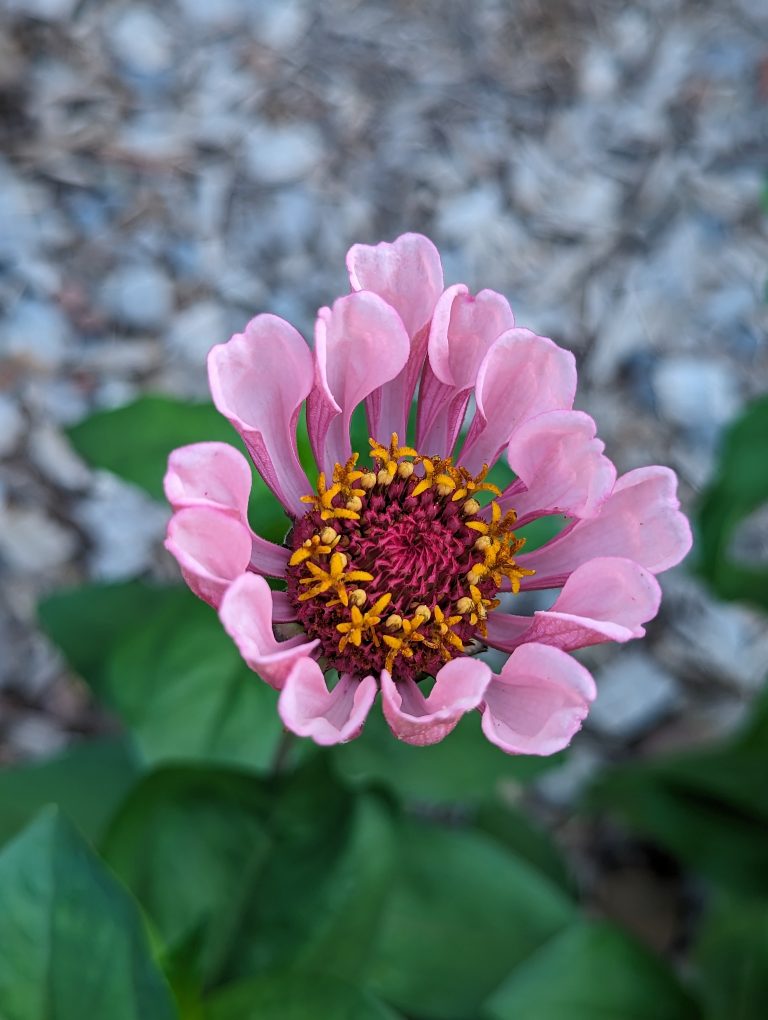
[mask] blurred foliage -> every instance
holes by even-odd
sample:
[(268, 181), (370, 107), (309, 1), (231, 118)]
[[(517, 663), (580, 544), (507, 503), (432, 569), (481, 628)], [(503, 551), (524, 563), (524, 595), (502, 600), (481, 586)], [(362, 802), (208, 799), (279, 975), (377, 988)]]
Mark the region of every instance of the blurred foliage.
[(768, 1002), (768, 912), (765, 901), (750, 899), (736, 899), (724, 896), (717, 899), (712, 906), (699, 935), (695, 953), (700, 988), (709, 1020), (727, 1017), (731, 1020), (763, 1020)]
[[(713, 887), (684, 986), (670, 967), (613, 924), (585, 917), (567, 864), (554, 841), (515, 805), (525, 784), (560, 760), (505, 756), (483, 738), (477, 718), (470, 716), (440, 745), (418, 749), (395, 741), (376, 709), (359, 740), (326, 751), (302, 741), (285, 757), (274, 692), (245, 667), (214, 612), (183, 589), (135, 581), (57, 592), (40, 604), (40, 621), (69, 664), (125, 728), (121, 736), (77, 744), (46, 762), (9, 768), (0, 775), (0, 1013), (3, 1020), (68, 1020), (85, 1016), (123, 1020), (566, 1020), (756, 1020), (768, 1010), (768, 794), (768, 697), (761, 699), (741, 733), (720, 746), (616, 767), (597, 779), (583, 807), (620, 816)], [(160, 497), (167, 453), (175, 446), (202, 440), (239, 441), (212, 407), (153, 397), (91, 418), (72, 429), (72, 442), (87, 459)], [(719, 475), (701, 503), (699, 568), (720, 593), (766, 605), (760, 570), (732, 565), (728, 546), (739, 523), (767, 497), (765, 426), (768, 404), (761, 402), (732, 428), (726, 441)], [(280, 539), (287, 520), (262, 482), (256, 481), (251, 510), (259, 531)], [(530, 532), (530, 548), (558, 531), (563, 519), (551, 517)], [(301, 455), (311, 472), (311, 456), (305, 443)], [(502, 466), (499, 484), (512, 477)]]
[(581, 919), (573, 923), (515, 970), (489, 999), (485, 1014), (488, 1020), (612, 1020), (693, 1020), (700, 1015), (699, 1008), (666, 967), (612, 924)]
[(52, 1017), (62, 1020), (82, 1020), (83, 1014), (115, 1020), (171, 1020), (176, 1015), (170, 991), (154, 961), (141, 913), (133, 900), (72, 827), (57, 811), (48, 809), (0, 853), (0, 1015), (6, 1020), (34, 1020)]
[(754, 402), (726, 431), (713, 481), (704, 493), (699, 506), (697, 568), (720, 598), (746, 600), (763, 609), (768, 609), (768, 565), (756, 566), (737, 561), (731, 551), (733, 539), (737, 529), (751, 513), (768, 502), (768, 395)]
[(599, 778), (586, 798), (590, 807), (609, 808), (654, 839), (688, 867), (737, 892), (768, 898), (768, 787), (765, 782), (768, 763), (768, 695), (763, 694), (742, 734), (712, 748), (614, 767)]

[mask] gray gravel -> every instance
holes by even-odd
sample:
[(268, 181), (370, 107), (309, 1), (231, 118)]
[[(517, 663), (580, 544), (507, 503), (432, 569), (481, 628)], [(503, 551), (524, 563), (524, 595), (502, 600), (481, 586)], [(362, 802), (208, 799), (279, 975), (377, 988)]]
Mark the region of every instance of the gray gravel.
[[(0, 7), (0, 522), (0, 757), (5, 760), (51, 751), (87, 723), (89, 706), (35, 630), (34, 605), (40, 594), (87, 577), (115, 579), (167, 569), (160, 546), (165, 514), (138, 491), (87, 469), (67, 448), (61, 429), (96, 408), (115, 406), (148, 389), (196, 397), (205, 393), (204, 353), (257, 311), (274, 311), (309, 331), (315, 309), (346, 289), (343, 255), (350, 244), (422, 229), (441, 246), (449, 279), (508, 293), (519, 321), (575, 350), (582, 371), (578, 404), (596, 415), (610, 452), (622, 469), (650, 462), (670, 463), (679, 473), (687, 506), (710, 475), (721, 428), (768, 380), (766, 292), (768, 233), (761, 205), (768, 159), (768, 8), (762, 0), (701, 3), (653, 0), (637, 5), (581, 0), (444, 0), (410, 4), (381, 0), (180, 0), (152, 3), (81, 0), (6, 0)], [(667, 580), (665, 610), (640, 651), (586, 654), (607, 688), (570, 775), (550, 781), (553, 799), (569, 796), (605, 754), (665, 740), (678, 746), (731, 727), (764, 672), (768, 636), (764, 621), (742, 606), (721, 607), (680, 570)], [(608, 711), (612, 689), (625, 714)]]

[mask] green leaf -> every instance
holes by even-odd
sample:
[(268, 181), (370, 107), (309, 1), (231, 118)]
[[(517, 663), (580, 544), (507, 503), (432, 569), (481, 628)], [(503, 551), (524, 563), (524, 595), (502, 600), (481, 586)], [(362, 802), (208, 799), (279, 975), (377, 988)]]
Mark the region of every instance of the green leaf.
[(696, 1006), (681, 988), (674, 976), (662, 963), (610, 924), (580, 920), (548, 942), (519, 965), (489, 1000), (484, 1013), (487, 1020), (648, 1020), (691, 1020), (700, 1015)]
[(249, 887), (249, 877), (259, 872), (271, 847), (266, 825), (270, 802), (264, 789), (252, 775), (230, 770), (208, 770), (198, 767), (166, 768), (146, 777), (125, 802), (102, 843), (103, 856), (143, 904), (171, 953), (192, 945), (198, 975), (207, 982), (222, 951), (222, 941), (228, 937), (232, 912)]
[(48, 804), (58, 804), (87, 837), (93, 840), (99, 839), (115, 809), (139, 776), (138, 762), (123, 740), (99, 740), (71, 746), (61, 754), (45, 761), (3, 769), (0, 773), (0, 846), (27, 825), (40, 808)]
[(116, 584), (94, 584), (59, 591), (47, 597), (38, 605), (38, 615), (43, 629), (61, 650), (71, 667), (98, 693), (103, 689), (105, 667), (113, 647), (122, 636), (146, 623), (169, 600), (170, 592), (178, 590), (149, 585), (138, 581)]
[(186, 968), (206, 987), (249, 976), (260, 971), (290, 966), (345, 978), (355, 978), (370, 956), (393, 869), (393, 834), (388, 810), (374, 797), (350, 794), (328, 771), (324, 755), (317, 755), (294, 774), (275, 782), (234, 770), (176, 767), (163, 769), (148, 777), (131, 795), (110, 828), (104, 842), (104, 856), (142, 902), (182, 972)]
[(749, 902), (722, 900), (713, 907), (700, 932), (694, 955), (698, 965), (700, 989), (707, 1008), (706, 1016), (714, 1020), (727, 1017), (731, 1020), (763, 1020), (768, 1002), (768, 903), (758, 900)]
[(237, 948), (225, 976), (231, 981), (262, 970), (293, 966), (354, 980), (370, 957), (379, 927), (382, 910), (390, 888), (394, 862), (394, 840), (389, 810), (374, 796), (353, 796), (331, 775), (326, 755), (317, 754), (275, 789), (275, 812), (269, 824), (274, 844), (272, 853), (243, 900), (243, 910), (233, 931), (232, 944)]
[(153, 618), (115, 644), (106, 671), (105, 696), (132, 730), (147, 761), (156, 764), (163, 761), (196, 759), (265, 769), (271, 761), (282, 729), (276, 709), (276, 693), (244, 665), (236, 647), (224, 630), (215, 611), (182, 589), (168, 593), (166, 604), (154, 613)]
[(768, 397), (762, 397), (753, 403), (725, 434), (714, 480), (701, 498), (698, 514), (699, 535), (697, 569), (710, 583), (720, 597), (728, 599), (745, 599), (764, 609), (768, 609), (768, 569), (735, 562), (729, 553), (729, 545), (738, 524), (768, 500)]
[(474, 828), (494, 838), (515, 855), (544, 874), (570, 896), (576, 891), (565, 860), (548, 833), (534, 825), (521, 810), (497, 801), (480, 804), (472, 818)]
[(174, 448), (195, 442), (218, 441), (230, 443), (242, 449), (236, 431), (211, 403), (195, 403), (158, 395), (146, 395), (127, 405), (114, 409), (99, 411), (68, 429), (68, 435), (77, 452), (93, 466), (105, 469), (143, 488), (158, 500), (164, 499), (162, 483), (169, 454)]
[(246, 667), (214, 611), (183, 588), (159, 588), (132, 582), (120, 585), (96, 585), (56, 595), (42, 604), (39, 612), (45, 628), (101, 700), (116, 710), (134, 735), (143, 758), (147, 763), (190, 759), (236, 764), (263, 771), (271, 761), (281, 732), (275, 692)]
[(344, 982), (323, 974), (302, 974), (292, 970), (265, 974), (225, 989), (209, 1001), (206, 1011), (206, 1020), (397, 1020), (397, 1015), (368, 993)]
[(498, 843), (478, 833), (448, 829), (411, 820), (404, 822), (399, 832), (400, 858), (396, 883), (390, 894), (382, 932), (370, 974), (371, 989), (393, 1005), (426, 1020), (465, 1020), (478, 1015), (481, 1004), (513, 968), (573, 919), (574, 907), (570, 900), (541, 874), (504, 850)]
[(5, 1020), (82, 1020), (83, 1016), (113, 1020), (173, 1020), (176, 1014), (168, 987), (151, 957), (147, 936), (135, 903), (98, 860), (69, 823), (49, 809), (0, 853), (0, 1015)]
[(367, 784), (375, 782), (388, 786), (402, 798), (410, 801), (436, 803), (475, 803), (490, 798), (501, 784), (526, 782), (550, 768), (562, 763), (562, 754), (546, 758), (530, 756), (508, 756), (487, 741), (481, 730), (479, 714), (466, 714), (455, 729), (443, 742), (427, 747), (415, 747), (395, 739), (380, 712), (373, 711), (369, 717), (361, 737), (349, 744), (337, 746), (332, 752), (338, 772), (351, 782)]
[[(227, 442), (244, 452), (243, 444), (229, 422), (210, 403), (193, 403), (159, 395), (148, 395), (120, 408), (98, 412), (68, 429), (69, 438), (79, 454), (93, 466), (107, 470), (141, 487), (158, 500), (164, 500), (162, 483), (170, 452), (180, 446), (203, 441)], [(259, 535), (281, 543), (290, 524), (279, 503), (255, 471), (250, 508), (250, 516)], [(309, 442), (300, 431), (302, 454)]]
[(689, 867), (738, 891), (768, 896), (768, 843), (764, 837), (768, 817), (768, 790), (765, 785), (766, 759), (765, 747), (750, 749), (733, 746), (679, 756), (654, 762), (622, 766), (603, 774), (589, 793), (586, 803), (594, 807), (613, 809), (635, 828), (652, 837)]

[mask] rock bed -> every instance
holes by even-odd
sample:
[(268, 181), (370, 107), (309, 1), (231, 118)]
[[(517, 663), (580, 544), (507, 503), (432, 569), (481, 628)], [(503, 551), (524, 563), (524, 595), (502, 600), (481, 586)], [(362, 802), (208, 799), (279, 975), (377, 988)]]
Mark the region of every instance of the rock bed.
[[(342, 258), (349, 244), (422, 229), (442, 248), (448, 280), (496, 288), (509, 295), (519, 321), (575, 350), (581, 368), (579, 405), (593, 414), (620, 469), (659, 460), (678, 470), (687, 507), (709, 477), (720, 429), (768, 380), (765, 289), (768, 267), (764, 172), (768, 161), (768, 10), (762, 0), (702, 4), (655, 0), (639, 5), (571, 0), (450, 2), (181, 0), (152, 4), (63, 0), (6, 0), (0, 19), (0, 568), (0, 761), (47, 753), (103, 722), (36, 627), (34, 606), (41, 594), (83, 579), (119, 580), (140, 573), (172, 573), (161, 548), (166, 512), (136, 489), (86, 467), (69, 448), (61, 430), (95, 409), (121, 405), (144, 390), (203, 397), (205, 352), (259, 310), (274, 311), (309, 332), (315, 309), (346, 289)], [(664, 577), (665, 608), (641, 647), (588, 652), (603, 695), (567, 766), (542, 781), (540, 794), (551, 806), (565, 805), (606, 757), (698, 742), (732, 728), (763, 677), (768, 631), (759, 616), (740, 606), (721, 607), (682, 569)]]

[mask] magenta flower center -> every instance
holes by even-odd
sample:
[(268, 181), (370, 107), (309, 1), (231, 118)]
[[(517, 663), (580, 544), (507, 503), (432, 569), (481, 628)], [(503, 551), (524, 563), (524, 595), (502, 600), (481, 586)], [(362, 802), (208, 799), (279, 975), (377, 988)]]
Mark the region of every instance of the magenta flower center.
[(371, 441), (373, 466), (368, 472), (357, 467), (358, 455), (334, 469), (333, 485), (327, 486), (324, 474), (319, 476), (317, 493), (303, 498), (313, 506), (295, 525), (288, 539), (292, 554), (287, 576), (287, 593), (296, 610), (298, 621), (309, 636), (320, 640), (320, 652), (331, 668), (360, 677), (387, 669), (396, 680), (434, 675), (446, 661), (466, 652), (475, 632), (485, 633), (486, 614), (498, 605), (497, 593), (506, 575), (514, 592), (528, 571), (518, 568), (513, 557), (524, 543), (513, 535), (514, 511), (503, 515), (495, 501), (482, 508), (477, 496), (500, 493), (484, 479), (487, 469), (474, 476), (446, 459), (423, 457), (416, 451), (399, 445), (395, 435), (388, 448)]

